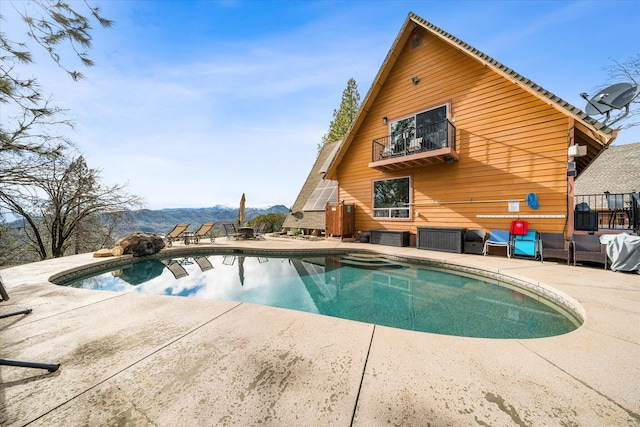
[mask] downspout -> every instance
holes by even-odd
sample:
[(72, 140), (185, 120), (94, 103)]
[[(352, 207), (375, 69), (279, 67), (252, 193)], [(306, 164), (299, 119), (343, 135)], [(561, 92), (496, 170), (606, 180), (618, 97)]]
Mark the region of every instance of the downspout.
[[(563, 231), (565, 238), (574, 233), (574, 217), (571, 212), (570, 206), (572, 208), (574, 204), (574, 185), (575, 177), (567, 175), (567, 191), (566, 210), (565, 223)], [(575, 119), (571, 116), (568, 123), (567, 144), (567, 154), (568, 152), (568, 148), (575, 145)], [(573, 161), (576, 159), (573, 156), (567, 157), (567, 161)]]

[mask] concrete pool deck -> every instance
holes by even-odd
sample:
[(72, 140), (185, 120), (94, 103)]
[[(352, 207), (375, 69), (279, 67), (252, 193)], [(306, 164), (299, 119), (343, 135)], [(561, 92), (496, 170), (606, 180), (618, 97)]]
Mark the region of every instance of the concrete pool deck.
[(32, 307), (33, 314), (0, 319), (0, 358), (62, 363), (57, 372), (0, 366), (0, 426), (92, 426), (96, 425), (177, 426), (253, 426), (376, 426), (380, 425), (437, 426), (479, 425), (484, 426), (617, 426), (640, 425), (640, 276), (585, 266), (572, 267), (559, 263), (449, 253), (327, 240), (313, 242), (271, 237), (264, 241), (235, 242), (219, 239), (212, 245), (271, 249), (358, 248), (396, 255), (440, 260), (452, 264), (481, 268), (532, 282), (570, 296), (584, 308), (587, 321), (574, 332), (550, 338), (500, 340), (456, 337), (408, 331), (295, 311), (236, 302), (92, 291), (56, 286), (47, 281), (52, 274), (102, 260), (85, 254), (0, 270), (11, 300), (0, 304), (0, 314)]

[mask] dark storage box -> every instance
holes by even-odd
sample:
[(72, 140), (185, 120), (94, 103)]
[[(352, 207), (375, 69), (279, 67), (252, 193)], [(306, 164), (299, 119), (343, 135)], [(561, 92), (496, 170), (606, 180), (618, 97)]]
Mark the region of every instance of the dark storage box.
[(466, 228), (422, 227), (417, 227), (417, 249), (423, 249), (459, 253), (463, 253), (463, 239)]
[(408, 231), (388, 230), (370, 230), (370, 243), (375, 244), (404, 247), (409, 246), (410, 233)]
[(464, 253), (469, 254), (483, 254), (484, 246), (484, 242), (486, 238), (486, 232), (483, 230), (467, 230), (464, 234)]

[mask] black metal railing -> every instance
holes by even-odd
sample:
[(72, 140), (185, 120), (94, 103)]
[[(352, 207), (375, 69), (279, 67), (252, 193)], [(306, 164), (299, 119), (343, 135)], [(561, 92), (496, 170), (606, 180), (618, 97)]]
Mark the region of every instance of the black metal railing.
[(594, 231), (601, 230), (627, 230), (632, 231), (637, 234), (640, 228), (640, 194), (632, 193), (606, 193), (602, 194), (574, 195), (574, 226), (576, 230)]
[(372, 161), (376, 161), (437, 150), (443, 148), (449, 147), (456, 150), (456, 129), (450, 121), (444, 120), (439, 122), (415, 128), (412, 128), (373, 140), (372, 145)]

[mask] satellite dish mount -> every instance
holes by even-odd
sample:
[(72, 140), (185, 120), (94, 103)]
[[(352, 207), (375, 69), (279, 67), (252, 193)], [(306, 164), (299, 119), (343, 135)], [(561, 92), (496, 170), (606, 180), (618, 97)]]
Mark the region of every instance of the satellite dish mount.
[[(617, 83), (606, 88), (600, 91), (590, 99), (586, 93), (579, 94), (587, 101), (585, 111), (589, 116), (605, 114), (604, 124), (610, 126), (627, 116), (629, 114), (630, 104), (640, 93), (640, 86), (628, 83)], [(622, 110), (624, 107), (625, 111), (618, 116), (611, 122), (607, 123), (611, 118), (610, 114), (612, 110)]]

